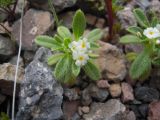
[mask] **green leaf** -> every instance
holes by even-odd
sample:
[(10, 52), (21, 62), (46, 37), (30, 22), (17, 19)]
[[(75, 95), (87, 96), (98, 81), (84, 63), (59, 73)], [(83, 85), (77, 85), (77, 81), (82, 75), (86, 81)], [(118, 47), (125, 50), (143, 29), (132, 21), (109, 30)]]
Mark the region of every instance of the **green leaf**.
[(91, 42), (90, 45), (91, 49), (94, 49), (92, 50), (97, 49), (100, 47), (97, 43)]
[(64, 55), (65, 54), (60, 53), (56, 53), (58, 54), (55, 54), (49, 57), (48, 60), (48, 65), (53, 65), (57, 63)]
[(67, 38), (68, 39), (64, 39), (64, 44), (67, 49), (69, 45), (70, 42), (71, 44), (71, 39)]
[(103, 34), (103, 32), (99, 29), (95, 29), (91, 31), (87, 36), (87, 37), (90, 42), (94, 42), (95, 41), (100, 40)]
[(72, 72), (75, 77), (77, 77), (79, 75), (80, 71), (80, 67), (76, 65), (74, 61), (72, 63)]
[(59, 26), (57, 30), (59, 35), (63, 38), (71, 38), (72, 34), (71, 36), (71, 33), (68, 28), (64, 27), (65, 26), (60, 26), (60, 28)]
[(94, 58), (96, 58), (100, 56), (97, 54), (92, 53), (88, 53), (89, 57)]
[(87, 76), (88, 76), (93, 80), (99, 80), (101, 76), (100, 72), (98, 68), (95, 64), (90, 61), (87, 62), (87, 63), (83, 68)]
[(140, 33), (142, 36), (143, 31), (140, 27), (134, 26), (132, 26), (128, 28), (127, 31), (135, 35), (138, 35)]
[(126, 56), (127, 60), (132, 62), (133, 61), (136, 59), (137, 55), (137, 53), (133, 52), (129, 52), (131, 53), (127, 53)]
[(0, 119), (1, 120), (10, 120), (9, 116), (7, 114), (3, 112), (1, 112)]
[(145, 12), (140, 9), (138, 7), (136, 10), (135, 8), (133, 12), (135, 17), (137, 21), (142, 27), (146, 28), (150, 26), (149, 22), (145, 14), (143, 13)]
[(58, 62), (56, 65), (54, 73), (55, 77), (60, 81), (64, 83), (64, 82), (68, 81), (73, 77), (71, 73), (72, 73), (71, 69), (72, 65), (72, 60), (71, 56), (67, 54), (68, 55), (63, 56)]
[(159, 24), (159, 21), (157, 17), (153, 17), (151, 22), (151, 26), (154, 27), (158, 24)]
[(130, 70), (130, 74), (132, 78), (133, 79), (137, 79), (143, 77), (144, 73), (150, 73), (148, 71), (152, 70), (151, 69), (151, 60), (149, 56), (148, 52), (144, 51), (142, 53), (138, 55), (134, 62), (132, 64)]
[(55, 34), (54, 38), (57, 42), (62, 43), (63, 42), (63, 38), (56, 34)]
[(126, 44), (131, 43), (140, 43), (146, 41), (144, 40), (143, 40), (138, 37), (134, 35), (126, 35), (120, 38), (120, 43)]
[(78, 12), (77, 10), (73, 19), (72, 29), (76, 40), (78, 40), (83, 34), (86, 27), (86, 21), (84, 13), (80, 10), (78, 10)]
[(41, 35), (37, 37), (36, 36), (35, 43), (37, 44), (44, 47), (49, 48), (58, 48), (62, 47), (60, 43), (59, 43), (52, 37), (47, 36), (43, 35), (44, 36)]

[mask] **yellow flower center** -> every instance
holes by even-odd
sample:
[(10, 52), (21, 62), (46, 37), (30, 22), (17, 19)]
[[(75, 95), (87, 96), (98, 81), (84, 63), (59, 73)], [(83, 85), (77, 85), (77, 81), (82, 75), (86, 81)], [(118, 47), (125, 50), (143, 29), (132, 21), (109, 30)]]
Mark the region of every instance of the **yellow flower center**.
[(84, 59), (83, 55), (82, 57), (81, 55), (79, 58), (80, 61), (83, 61)]
[(83, 41), (81, 47), (84, 48), (86, 48), (86, 45)]
[(152, 35), (155, 33), (152, 31), (150, 31), (149, 34)]

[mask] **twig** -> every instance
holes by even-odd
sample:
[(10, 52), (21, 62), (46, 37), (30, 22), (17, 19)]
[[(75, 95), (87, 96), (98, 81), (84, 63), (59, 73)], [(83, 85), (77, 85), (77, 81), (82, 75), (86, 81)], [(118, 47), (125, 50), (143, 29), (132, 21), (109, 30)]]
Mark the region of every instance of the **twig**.
[(113, 15), (112, 4), (112, 0), (105, 0), (105, 1), (107, 8), (108, 16), (109, 30), (109, 35), (108, 39), (111, 40), (113, 36), (113, 26), (114, 22)]
[(1, 23), (0, 22), (0, 26), (2, 26), (8, 33), (9, 35), (10, 33), (10, 31)]
[(21, 14), (20, 27), (20, 33), (19, 40), (20, 38), (19, 44), (18, 57), (17, 61), (16, 70), (14, 82), (13, 98), (12, 103), (12, 120), (14, 120), (15, 108), (15, 101), (16, 89), (16, 85), (18, 72), (20, 57), (22, 45), (22, 39), (23, 25), (23, 20), (24, 10), (23, 12), (24, 8), (24, 4), (25, 0), (23, 0), (22, 10)]

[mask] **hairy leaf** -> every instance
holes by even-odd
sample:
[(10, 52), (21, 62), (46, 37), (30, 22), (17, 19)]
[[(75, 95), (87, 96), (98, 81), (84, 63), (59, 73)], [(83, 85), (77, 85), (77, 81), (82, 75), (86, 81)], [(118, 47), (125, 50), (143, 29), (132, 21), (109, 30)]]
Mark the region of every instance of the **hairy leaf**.
[(95, 41), (100, 40), (103, 34), (103, 32), (99, 29), (95, 29), (91, 31), (87, 36), (87, 37), (90, 42), (94, 42)]
[(86, 27), (86, 22), (84, 13), (80, 10), (78, 10), (75, 14), (75, 15), (73, 19), (72, 29), (76, 40), (78, 40), (83, 34)]
[(140, 33), (142, 36), (143, 31), (140, 27), (134, 26), (130, 26), (132, 27), (128, 27), (127, 31), (135, 35), (138, 35)]
[(147, 52), (145, 51), (142, 52), (142, 53), (138, 55), (134, 62), (132, 64), (130, 70), (130, 74), (133, 79), (137, 79), (143, 77), (144, 73), (149, 73), (147, 72), (151, 70), (151, 60)]
[(99, 80), (101, 76), (100, 72), (98, 68), (95, 64), (90, 61), (87, 62), (87, 63), (83, 68), (86, 74), (93, 80)]
[(72, 35), (71, 34), (68, 28), (64, 27), (65, 26), (60, 26), (60, 28), (59, 26), (57, 30), (58, 32), (58, 33), (61, 37), (65, 39), (66, 38), (71, 38)]
[(136, 10), (135, 8), (133, 12), (135, 17), (137, 21), (142, 27), (146, 28), (150, 26), (149, 22), (146, 16), (142, 10), (138, 8)]
[(45, 36), (39, 35), (41, 36), (36, 37), (35, 42), (37, 44), (44, 47), (49, 48), (57, 48), (55, 49), (62, 47), (60, 43), (56, 41), (53, 37)]
[(80, 71), (80, 67), (76, 65), (74, 61), (72, 63), (72, 72), (75, 77), (77, 77), (79, 75)]
[(49, 57), (48, 60), (48, 65), (53, 65), (57, 63), (64, 55), (65, 54), (60, 53), (56, 53), (58, 54), (55, 54)]
[(138, 37), (134, 35), (126, 35), (120, 38), (120, 43), (126, 44), (131, 43), (140, 43), (146, 41), (144, 40), (143, 40)]

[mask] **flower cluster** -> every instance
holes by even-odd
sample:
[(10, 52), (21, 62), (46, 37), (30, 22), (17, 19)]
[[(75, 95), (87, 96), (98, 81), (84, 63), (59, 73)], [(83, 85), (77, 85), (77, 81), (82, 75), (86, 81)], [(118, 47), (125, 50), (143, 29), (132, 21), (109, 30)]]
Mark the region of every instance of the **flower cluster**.
[(156, 39), (156, 44), (160, 44), (160, 39), (157, 38), (160, 38), (160, 24), (157, 24), (156, 27), (150, 27), (144, 30), (143, 34), (148, 38), (151, 39)]
[(70, 50), (71, 48), (73, 58), (76, 62), (74, 63), (78, 66), (84, 66), (87, 62), (89, 58), (88, 53), (90, 52), (89, 48), (90, 50), (90, 44), (87, 40), (86, 38), (81, 38), (80, 40), (71, 42), (69, 45)]

